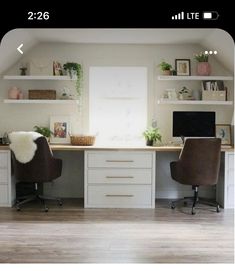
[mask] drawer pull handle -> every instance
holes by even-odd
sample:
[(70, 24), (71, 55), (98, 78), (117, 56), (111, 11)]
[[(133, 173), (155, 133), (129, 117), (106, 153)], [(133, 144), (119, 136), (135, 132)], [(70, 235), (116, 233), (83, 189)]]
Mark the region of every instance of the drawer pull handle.
[(128, 194), (125, 195), (121, 194), (107, 194), (104, 196), (109, 197), (134, 197), (134, 195)]
[(106, 160), (106, 162), (135, 162), (132, 160)]
[(128, 179), (132, 179), (135, 177), (131, 176), (106, 176), (107, 179), (113, 179), (117, 178)]

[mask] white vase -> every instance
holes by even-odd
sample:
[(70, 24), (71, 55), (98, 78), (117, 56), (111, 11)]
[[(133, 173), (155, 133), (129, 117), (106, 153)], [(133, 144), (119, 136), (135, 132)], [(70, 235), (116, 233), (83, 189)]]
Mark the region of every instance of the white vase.
[(71, 79), (75, 79), (77, 76), (77, 71), (75, 70), (70, 70), (66, 73), (70, 76)]

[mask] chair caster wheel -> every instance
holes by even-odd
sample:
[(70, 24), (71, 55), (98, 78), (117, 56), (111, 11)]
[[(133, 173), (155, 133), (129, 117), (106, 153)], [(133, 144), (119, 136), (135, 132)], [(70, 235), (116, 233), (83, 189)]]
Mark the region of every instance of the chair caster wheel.
[(18, 212), (21, 211), (20, 207), (16, 207), (16, 209)]
[(173, 204), (171, 204), (171, 209), (175, 209), (175, 205)]
[(196, 213), (194, 209), (193, 207), (191, 213), (193, 215), (197, 214)]
[(62, 206), (63, 205), (62, 201), (60, 201), (58, 202), (59, 206)]
[(221, 207), (217, 206), (216, 211), (218, 214), (220, 212), (220, 208)]
[(49, 208), (47, 207), (45, 207), (44, 212), (48, 212), (49, 210)]

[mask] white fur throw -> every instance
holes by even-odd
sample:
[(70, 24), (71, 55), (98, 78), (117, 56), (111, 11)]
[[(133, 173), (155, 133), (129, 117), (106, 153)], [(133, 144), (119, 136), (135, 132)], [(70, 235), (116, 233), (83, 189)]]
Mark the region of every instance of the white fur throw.
[(42, 137), (43, 136), (39, 133), (35, 132), (25, 132), (22, 131), (18, 132), (12, 132), (8, 135), (11, 143), (10, 145), (10, 149), (14, 152), (16, 159), (21, 163), (26, 163), (30, 162), (33, 158), (36, 150), (37, 150), (37, 146), (34, 141), (35, 140), (40, 137)]

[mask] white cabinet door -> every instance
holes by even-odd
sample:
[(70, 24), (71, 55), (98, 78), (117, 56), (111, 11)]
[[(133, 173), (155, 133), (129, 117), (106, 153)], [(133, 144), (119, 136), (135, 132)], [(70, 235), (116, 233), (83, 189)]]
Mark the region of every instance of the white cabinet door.
[(8, 185), (2, 184), (0, 184), (0, 206), (3, 207), (9, 206), (9, 196), (8, 189)]
[(8, 164), (8, 155), (7, 157), (8, 151), (0, 151), (0, 168), (7, 168)]
[(98, 168), (96, 167), (109, 168), (152, 168), (152, 163), (153, 161), (152, 154), (153, 153), (141, 151), (143, 152), (131, 151), (96, 151), (92, 152), (89, 152), (88, 155), (87, 161), (89, 169), (90, 168)]
[(0, 166), (0, 184), (7, 184), (8, 182), (8, 168), (1, 168)]
[(87, 175), (88, 177), (88, 183), (91, 184), (96, 184), (100, 183), (107, 184), (151, 184), (152, 182), (152, 173), (151, 169), (134, 169), (107, 168), (103, 169), (103, 168), (88, 169)]
[(12, 197), (11, 190), (12, 192), (11, 181), (11, 174), (10, 155), (10, 151), (8, 150), (0, 150), (0, 207), (3, 206), (12, 206)]
[(90, 185), (88, 189), (88, 205), (91, 207), (106, 208), (132, 208), (130, 207), (139, 208), (151, 208), (151, 185)]
[(225, 197), (224, 208), (234, 208), (234, 153), (226, 153), (225, 156), (225, 181), (224, 186)]

